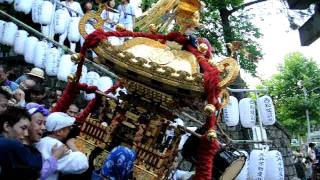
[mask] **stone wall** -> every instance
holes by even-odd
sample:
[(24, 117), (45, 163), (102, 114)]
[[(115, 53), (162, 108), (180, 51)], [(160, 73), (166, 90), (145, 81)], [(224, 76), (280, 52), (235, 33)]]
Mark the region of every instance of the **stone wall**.
[[(290, 137), (284, 128), (278, 123), (274, 124), (276, 125), (264, 127), (266, 128), (267, 136), (269, 140), (272, 140), (272, 142), (269, 146), (270, 150), (278, 150), (282, 155), (284, 163), (285, 169), (285, 180), (290, 180), (296, 177), (296, 173), (294, 165), (293, 155), (292, 151), (290, 147), (290, 142), (291, 138)], [(239, 124), (238, 126), (229, 128), (229, 127), (224, 126), (223, 128), (228, 135), (233, 139), (253, 139), (249, 137), (253, 134), (252, 133), (250, 129), (241, 128)], [(246, 145), (240, 144), (242, 145), (236, 145), (236, 148), (240, 149), (244, 149), (248, 151), (252, 150), (253, 149), (253, 145)]]

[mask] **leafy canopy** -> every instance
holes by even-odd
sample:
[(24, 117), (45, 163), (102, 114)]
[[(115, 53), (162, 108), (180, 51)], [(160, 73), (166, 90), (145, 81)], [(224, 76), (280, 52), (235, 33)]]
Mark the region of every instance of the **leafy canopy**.
[[(273, 76), (271, 80), (264, 82), (264, 86), (266, 86), (269, 90), (270, 94), (273, 98), (274, 103), (276, 108), (277, 119), (287, 128), (292, 135), (304, 135), (307, 131), (307, 124), (305, 111), (308, 109), (310, 113), (310, 120), (313, 127), (319, 125), (320, 112), (320, 108), (319, 104), (320, 98), (319, 91), (320, 93), (320, 70), (317, 64), (312, 59), (308, 59), (300, 53), (296, 52), (286, 56), (284, 64), (280, 69), (279, 73)], [(306, 88), (308, 96), (307, 95), (307, 100), (304, 99), (304, 95), (302, 87), (297, 86), (298, 81), (301, 81), (304, 87)]]

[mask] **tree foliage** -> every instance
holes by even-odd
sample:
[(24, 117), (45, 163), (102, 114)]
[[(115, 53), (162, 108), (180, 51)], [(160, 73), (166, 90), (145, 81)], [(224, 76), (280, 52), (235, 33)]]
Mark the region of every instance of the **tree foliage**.
[[(293, 53), (286, 56), (284, 64), (280, 69), (279, 73), (273, 76), (271, 80), (264, 82), (264, 84), (269, 90), (270, 94), (273, 98), (276, 109), (277, 118), (289, 131), (293, 135), (305, 135), (307, 128), (306, 116), (305, 112), (307, 108), (310, 112), (310, 117), (311, 123), (314, 127), (319, 124), (320, 112), (320, 108), (319, 104), (320, 96), (319, 94), (320, 90), (320, 70), (316, 63), (312, 60), (305, 57), (300, 53)], [(301, 81), (304, 87), (306, 88), (308, 96), (306, 101), (304, 98), (303, 89), (297, 85), (298, 81)]]
[(242, 42), (243, 49), (238, 55), (238, 57), (241, 68), (254, 75), (256, 74), (256, 69), (258, 60), (262, 58), (262, 55), (260, 46), (256, 40), (262, 36), (258, 28), (249, 21), (252, 19), (252, 15), (248, 14), (248, 12), (243, 10), (246, 7), (265, 1), (266, 0), (259, 0), (253, 1), (246, 3), (242, 0), (203, 0), (207, 5), (206, 10), (203, 15), (202, 22), (204, 24), (206, 24), (206, 28), (202, 29), (199, 35), (206, 36), (220, 54), (227, 55), (227, 51), (224, 44), (234, 41), (238, 41)]

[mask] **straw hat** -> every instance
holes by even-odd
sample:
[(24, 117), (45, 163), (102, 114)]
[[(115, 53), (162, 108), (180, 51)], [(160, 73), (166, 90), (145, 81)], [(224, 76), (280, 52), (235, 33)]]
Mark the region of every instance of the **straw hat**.
[(44, 71), (42, 69), (38, 68), (33, 68), (28, 74), (27, 72), (28, 75), (37, 77), (43, 79), (44, 79)]

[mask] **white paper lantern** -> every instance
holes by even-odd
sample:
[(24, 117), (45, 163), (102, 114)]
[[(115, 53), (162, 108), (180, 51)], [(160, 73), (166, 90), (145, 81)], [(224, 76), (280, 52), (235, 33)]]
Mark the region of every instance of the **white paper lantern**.
[(40, 13), (43, 1), (44, 0), (34, 0), (32, 4), (32, 21), (35, 23), (39, 23), (39, 21)]
[(49, 1), (43, 1), (43, 4), (42, 2), (41, 7), (39, 15), (39, 23), (43, 25), (47, 25), (51, 23), (52, 17), (54, 14), (54, 8), (53, 4)]
[(16, 34), (16, 36), (14, 44), (14, 52), (19, 55), (23, 55), (24, 53), (24, 45), (26, 40), (28, 36), (28, 32), (24, 30), (19, 30)]
[(34, 50), (39, 41), (36, 37), (31, 36), (29, 37), (25, 40), (24, 49), (24, 58), (26, 62), (31, 64), (33, 63), (34, 55)]
[[(98, 84), (98, 83), (100, 76), (98, 73), (91, 71), (89, 72), (88, 73), (86, 77), (86, 81), (87, 85), (93, 86), (97, 86)], [(91, 99), (95, 98), (95, 94), (93, 93), (89, 94), (85, 93), (85, 99), (88, 100), (93, 100)]]
[(71, 17), (70, 22), (68, 28), (68, 40), (71, 42), (77, 42), (79, 41), (81, 36), (79, 31), (79, 27), (80, 17)]
[(239, 122), (239, 106), (237, 98), (233, 97), (235, 96), (230, 96), (229, 98), (229, 102), (227, 106), (223, 109), (223, 114), (224, 120), (227, 126), (236, 126)]
[(265, 179), (266, 169), (266, 155), (264, 150), (252, 150), (251, 154), (250, 152), (249, 166), (249, 170), (248, 168), (249, 174), (249, 178), (247, 179), (254, 180), (263, 180)]
[[(83, 65), (82, 67), (82, 71), (81, 76), (79, 82), (82, 83), (86, 83), (87, 69), (87, 67)], [(75, 66), (73, 66), (72, 70), (72, 74), (75, 74), (77, 69), (78, 64), (77, 66), (76, 64)]]
[(6, 23), (5, 23), (3, 32), (1, 41), (3, 45), (4, 44), (9, 46), (13, 46), (17, 31), (18, 31), (18, 29), (17, 25), (12, 22), (8, 22)]
[(25, 14), (29, 14), (32, 8), (33, 0), (15, 0), (14, 7), (15, 10), (19, 12), (24, 12)]
[(241, 152), (246, 158), (246, 161), (242, 169), (238, 175), (235, 179), (236, 180), (247, 180), (249, 175), (248, 176), (249, 172), (249, 154), (245, 151), (242, 150), (238, 152), (235, 152), (235, 154), (240, 155)]
[(70, 17), (68, 13), (65, 9), (59, 9), (55, 12), (54, 23), (54, 29), (55, 33), (60, 34), (64, 34), (67, 29), (69, 23)]
[(254, 100), (250, 98), (242, 98), (239, 103), (240, 121), (243, 127), (247, 128), (251, 128), (251, 127), (255, 126), (256, 121), (256, 117), (255, 104)]
[(68, 80), (68, 74), (69, 76), (72, 72), (72, 68), (76, 65), (71, 61), (71, 55), (63, 55), (62, 57), (61, 55), (60, 62), (58, 70), (57, 78), (60, 80), (67, 82)]
[(58, 72), (59, 65), (60, 59), (60, 53), (58, 49), (56, 48), (50, 48), (47, 50), (45, 64), (45, 70), (47, 75), (52, 76), (56, 76)]
[(44, 64), (46, 59), (46, 54), (48, 49), (48, 45), (47, 42), (43, 41), (39, 41), (36, 46), (34, 50), (33, 61), (33, 63), (36, 67), (44, 69), (45, 68)]
[(275, 106), (274, 108), (273, 102), (270, 96), (265, 95), (263, 96), (258, 98), (257, 101), (258, 108), (260, 115), (261, 120), (264, 125), (273, 125), (276, 121), (275, 110)]
[(41, 32), (44, 36), (49, 37), (50, 33), (50, 25), (45, 25), (47, 26), (42, 25), (41, 28)]
[(2, 20), (0, 20), (0, 42), (2, 42), (3, 33), (5, 24), (6, 22)]
[(284, 180), (284, 165), (281, 153), (280, 152), (276, 150), (274, 150), (266, 152), (266, 170), (265, 179), (280, 180)]
[(106, 91), (113, 86), (113, 82), (111, 78), (104, 76), (102, 76), (98, 81), (97, 86), (100, 91), (104, 92)]

